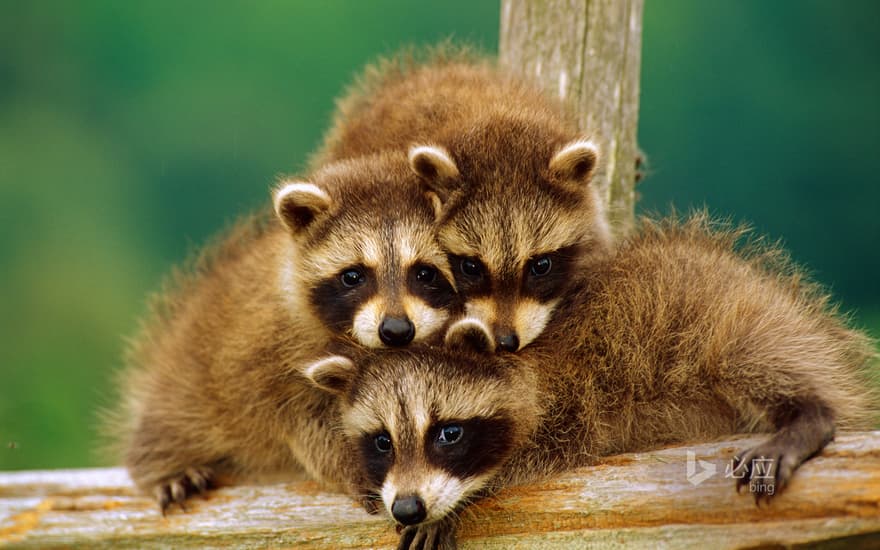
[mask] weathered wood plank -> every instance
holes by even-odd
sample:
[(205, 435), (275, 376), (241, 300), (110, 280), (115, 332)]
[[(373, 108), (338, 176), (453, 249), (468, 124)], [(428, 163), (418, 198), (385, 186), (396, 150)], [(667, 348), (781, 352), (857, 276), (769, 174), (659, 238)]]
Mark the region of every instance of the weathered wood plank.
[(599, 143), (603, 156), (602, 171), (593, 179), (609, 207), (609, 217), (616, 234), (625, 234), (634, 226), (634, 215), (637, 144), (643, 0), (502, 0), (499, 54), (501, 63), (537, 81), (549, 92), (568, 102), (577, 114), (579, 127)]
[[(761, 440), (754, 437), (613, 457), (594, 467), (582, 469), (535, 486), (511, 488), (470, 508), (462, 518), (461, 540), (463, 548), (580, 548), (590, 543), (619, 547), (704, 548), (708, 542), (717, 549), (833, 540), (866, 547), (880, 547), (880, 431), (876, 432), (842, 435), (820, 455), (803, 466), (788, 489), (768, 506), (756, 507), (749, 495), (735, 493), (732, 480), (725, 477), (725, 466), (735, 451)], [(225, 487), (192, 502), (187, 513), (175, 512), (163, 519), (150, 499), (137, 495), (123, 469), (0, 473), (0, 545), (16, 548), (89, 547), (138, 548), (148, 547), (207, 548), (252, 546), (326, 548), (393, 548), (397, 538), (393, 526), (385, 516), (369, 516), (345, 496), (321, 492), (314, 482), (304, 481), (274, 485)], [(694, 487), (687, 479), (687, 452), (715, 466), (717, 473)]]

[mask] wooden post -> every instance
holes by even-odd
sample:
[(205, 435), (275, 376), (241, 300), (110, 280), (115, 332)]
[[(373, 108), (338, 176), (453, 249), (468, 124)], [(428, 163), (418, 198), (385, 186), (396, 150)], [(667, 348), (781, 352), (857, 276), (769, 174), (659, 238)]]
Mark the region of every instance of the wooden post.
[[(765, 435), (609, 457), (593, 467), (579, 469), (532, 486), (508, 488), (494, 497), (477, 501), (462, 514), (460, 548), (578, 548), (591, 547), (640, 548), (707, 548), (776, 547), (880, 548), (880, 431), (840, 435), (823, 452), (800, 467), (790, 485), (768, 505), (757, 507), (748, 491), (738, 494), (725, 470), (736, 450), (754, 446)], [(175, 508), (163, 519), (152, 499), (138, 495), (122, 468), (107, 469), (0, 473), (0, 548), (122, 548), (289, 547), (321, 549), (394, 548), (398, 537), (388, 515), (370, 516), (346, 496), (321, 492), (317, 484), (308, 480), (267, 486), (244, 485), (222, 488), (190, 501), (186, 514)], [(695, 474), (711, 470), (711, 475), (688, 476), (688, 460)]]
[(534, 77), (550, 92), (557, 95), (570, 104), (578, 114), (579, 128), (599, 142), (602, 149), (604, 170), (597, 176), (596, 183), (609, 208), (610, 219), (616, 235), (626, 234), (634, 225), (634, 216), (637, 146), (637, 133), (643, 0), (502, 0), (499, 54), (502, 64), (527, 76)]

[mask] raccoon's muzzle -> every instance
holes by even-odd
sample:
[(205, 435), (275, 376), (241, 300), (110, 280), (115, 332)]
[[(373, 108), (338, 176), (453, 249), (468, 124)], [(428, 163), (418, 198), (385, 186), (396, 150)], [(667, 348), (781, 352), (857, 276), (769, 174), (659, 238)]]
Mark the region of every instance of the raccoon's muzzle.
[(379, 335), (381, 340), (385, 345), (392, 346), (402, 346), (407, 344), (412, 341), (415, 335), (415, 328), (412, 322), (407, 318), (385, 317), (379, 327)]
[(404, 497), (396, 498), (392, 506), (392, 514), (395, 520), (404, 525), (414, 525), (420, 523), (427, 517), (427, 513), (424, 501), (418, 495), (411, 495)]

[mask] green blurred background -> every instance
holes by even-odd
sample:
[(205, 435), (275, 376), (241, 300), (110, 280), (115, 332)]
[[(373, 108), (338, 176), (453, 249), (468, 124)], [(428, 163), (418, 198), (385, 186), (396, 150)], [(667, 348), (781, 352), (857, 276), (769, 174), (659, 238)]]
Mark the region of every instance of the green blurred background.
[[(392, 2), (98, 1), (60, 2), (7, 0), (0, 4), (0, 395), (0, 469), (75, 467), (97, 464), (95, 409), (114, 400), (110, 381), (148, 296), (172, 265), (239, 214), (265, 203), (275, 175), (299, 170), (327, 126), (334, 98), (364, 64), (405, 44), (430, 44), (450, 36), (497, 50), (499, 6), (497, 1)], [(652, 173), (640, 187), (640, 210), (707, 204), (713, 213), (751, 222), (786, 245), (875, 336), (880, 335), (880, 211), (880, 187), (875, 173), (880, 147), (880, 74), (878, 70), (880, 2), (648, 0), (644, 20), (640, 143), (651, 159)]]

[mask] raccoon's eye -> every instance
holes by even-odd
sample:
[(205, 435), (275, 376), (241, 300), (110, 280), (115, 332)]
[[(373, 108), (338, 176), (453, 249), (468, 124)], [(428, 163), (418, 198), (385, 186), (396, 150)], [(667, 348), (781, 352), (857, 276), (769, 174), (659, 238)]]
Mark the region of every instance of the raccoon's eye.
[(462, 258), (460, 265), (460, 269), (462, 273), (468, 276), (472, 277), (476, 277), (480, 275), (482, 271), (482, 267), (480, 261), (474, 258)]
[(552, 266), (552, 262), (550, 256), (541, 256), (531, 261), (530, 272), (533, 276), (540, 277), (548, 274), (551, 270)]
[(360, 270), (354, 269), (350, 269), (343, 272), (340, 277), (341, 283), (346, 287), (350, 288), (358, 285), (364, 282), (365, 278), (364, 274)]
[(429, 283), (433, 282), (436, 278), (437, 272), (434, 268), (426, 266), (422, 266), (417, 269), (416, 275), (416, 280), (423, 283)]
[(441, 445), (451, 445), (457, 442), (463, 436), (463, 428), (459, 425), (448, 425), (441, 428), (438, 437), (437, 442)]
[(382, 453), (389, 453), (392, 449), (392, 443), (390, 438), (386, 433), (382, 433), (374, 437), (374, 443), (377, 450)]

